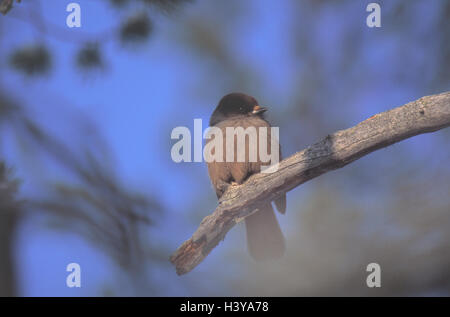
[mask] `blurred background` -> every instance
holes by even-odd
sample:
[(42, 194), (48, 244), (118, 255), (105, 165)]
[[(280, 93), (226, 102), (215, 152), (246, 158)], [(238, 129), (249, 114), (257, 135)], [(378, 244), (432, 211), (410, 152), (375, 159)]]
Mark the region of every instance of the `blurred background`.
[[(245, 227), (239, 223), (194, 271), (178, 277), (168, 259), (171, 253), (194, 232), (203, 217), (214, 211), (217, 203), (204, 163), (174, 163), (171, 159), (171, 130), (179, 125), (193, 129), (193, 120), (200, 117), (206, 122), (221, 96), (237, 90), (255, 96), (261, 104), (269, 106), (268, 119), (279, 128), (284, 155), (288, 156), (332, 133), (352, 126), (372, 115), (431, 94), (450, 90), (450, 1), (375, 1), (381, 5), (381, 28), (368, 28), (366, 22), (368, 1), (170, 0), (79, 0), (82, 28), (68, 28), (66, 7), (71, 1), (24, 0), (11, 6), (3, 0), (0, 27), (0, 295), (33, 296), (157, 296), (450, 295), (450, 129), (420, 135), (375, 152), (339, 170), (325, 174), (289, 192), (287, 214), (278, 217), (287, 240), (287, 255), (275, 263), (255, 263), (246, 252)], [(381, 288), (371, 289), (366, 286), (366, 265), (372, 262), (381, 264)], [(73, 261), (81, 265), (81, 288), (66, 287), (66, 266)]]

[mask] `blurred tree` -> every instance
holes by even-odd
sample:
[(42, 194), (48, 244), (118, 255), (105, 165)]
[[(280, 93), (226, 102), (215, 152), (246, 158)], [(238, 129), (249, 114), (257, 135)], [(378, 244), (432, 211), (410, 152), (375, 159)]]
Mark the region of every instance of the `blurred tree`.
[[(51, 223), (54, 228), (76, 232), (110, 256), (124, 271), (135, 295), (156, 294), (157, 289), (147, 271), (151, 263), (167, 261), (167, 257), (155, 246), (149, 246), (146, 233), (149, 226), (154, 224), (153, 216), (165, 209), (156, 197), (150, 197), (128, 191), (114, 175), (114, 169), (107, 165), (106, 158), (112, 158), (111, 153), (106, 153), (107, 145), (100, 142), (98, 137), (91, 134), (83, 148), (74, 148), (67, 145), (33, 120), (25, 108), (12, 101), (9, 95), (0, 90), (0, 128), (10, 127), (23, 144), (38, 149), (62, 166), (67, 172), (76, 177), (70, 181), (62, 180), (58, 183), (45, 183), (46, 191), (38, 198), (28, 199), (23, 208), (29, 212), (39, 211), (51, 217)], [(154, 8), (166, 14), (171, 13), (190, 0), (171, 0), (167, 1), (151, 0), (104, 0), (105, 5), (111, 5), (122, 11), (125, 18), (117, 23), (115, 30), (93, 36), (82, 34), (76, 42), (75, 64), (79, 70), (86, 71), (104, 68), (106, 64), (102, 52), (102, 45), (113, 39), (111, 33), (115, 34), (117, 41), (124, 44), (133, 44), (146, 43), (153, 31), (153, 22), (149, 14), (150, 9)], [(0, 2), (0, 12), (33, 25), (43, 35), (37, 44), (27, 44), (12, 52), (9, 58), (9, 64), (14, 70), (32, 78), (48, 73), (53, 66), (52, 61), (53, 52), (48, 48), (45, 40), (46, 36), (66, 40), (66, 30), (57, 26), (49, 25), (44, 19), (39, 1), (23, 1), (20, 6), (13, 7), (13, 1), (4, 0)], [(19, 219), (17, 213), (18, 205), (14, 200), (13, 194), (16, 189), (16, 183), (7, 179), (7, 171), (3, 163), (0, 163), (0, 263), (0, 295), (18, 295), (13, 262), (13, 235)], [(83, 131), (88, 122), (83, 122), (79, 130)], [(117, 295), (113, 290), (110, 295)], [(128, 11), (139, 13), (128, 14)]]
[(17, 281), (15, 271), (13, 244), (15, 229), (15, 225), (19, 218), (19, 214), (20, 208), (19, 204), (15, 198), (18, 184), (17, 180), (12, 180), (10, 176), (10, 172), (6, 167), (4, 163), (0, 161), (0, 253), (1, 257), (0, 264), (0, 296), (14, 296), (18, 294), (17, 291), (18, 291), (16, 283)]
[[(193, 2), (193, 0), (103, 0), (106, 5), (111, 5), (123, 13), (124, 19), (114, 26), (112, 31), (108, 29), (105, 33), (99, 34), (93, 36), (81, 33), (80, 37), (71, 36), (69, 41), (75, 41), (78, 45), (75, 64), (83, 71), (105, 66), (102, 56), (102, 45), (115, 38), (124, 44), (134, 44), (145, 43), (150, 37), (153, 31), (153, 22), (150, 16), (149, 12), (154, 9), (166, 14), (171, 14), (184, 5)], [(59, 26), (49, 24), (43, 17), (40, 1), (29, 2), (25, 0), (20, 7), (15, 8), (16, 12), (12, 14), (8, 12), (13, 8), (13, 1), (3, 0), (0, 3), (0, 12), (34, 25), (45, 36), (52, 36), (61, 40), (67, 41), (67, 30)], [(14, 69), (27, 75), (35, 75), (44, 73), (50, 69), (51, 65), (52, 54), (43, 41), (32, 46), (25, 46), (17, 49), (10, 57), (10, 64)], [(135, 14), (127, 14), (130, 10)]]

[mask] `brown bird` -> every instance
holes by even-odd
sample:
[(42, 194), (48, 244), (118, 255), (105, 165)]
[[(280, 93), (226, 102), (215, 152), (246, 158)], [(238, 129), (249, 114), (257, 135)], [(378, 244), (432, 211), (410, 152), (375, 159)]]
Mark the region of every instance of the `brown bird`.
[[(252, 174), (261, 172), (261, 166), (270, 164), (261, 161), (259, 153), (259, 127), (267, 127), (267, 151), (270, 155), (271, 144), (270, 123), (264, 119), (264, 112), (268, 109), (258, 105), (256, 98), (240, 93), (232, 93), (223, 97), (214, 111), (209, 122), (210, 127), (216, 127), (221, 129), (223, 137), (223, 162), (214, 161), (208, 163), (209, 176), (219, 199), (229, 186), (235, 183), (241, 184)], [(249, 216), (245, 218), (247, 237), (247, 242), (250, 255), (256, 260), (265, 260), (279, 258), (285, 253), (285, 241), (271, 204), (268, 203)], [(255, 127), (258, 140), (255, 144), (249, 144), (250, 136), (245, 136), (245, 161), (237, 161), (238, 138), (234, 135), (234, 160), (230, 162), (226, 161), (227, 148), (226, 143), (226, 127), (234, 128), (239, 127), (245, 128)], [(284, 214), (286, 209), (286, 196), (284, 195), (275, 200), (275, 204), (279, 212)], [(257, 160), (249, 160), (251, 150), (257, 152)], [(281, 161), (281, 149), (278, 144), (279, 156)], [(212, 142), (212, 138), (207, 142)]]

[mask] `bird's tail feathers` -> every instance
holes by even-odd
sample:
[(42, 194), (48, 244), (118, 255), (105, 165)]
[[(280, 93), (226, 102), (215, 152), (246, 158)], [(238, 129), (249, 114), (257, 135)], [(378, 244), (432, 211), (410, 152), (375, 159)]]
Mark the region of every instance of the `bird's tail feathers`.
[(285, 241), (271, 204), (269, 204), (262, 207), (256, 212), (245, 219), (246, 226), (248, 247), (250, 255), (256, 260), (260, 261), (280, 258), (285, 253)]

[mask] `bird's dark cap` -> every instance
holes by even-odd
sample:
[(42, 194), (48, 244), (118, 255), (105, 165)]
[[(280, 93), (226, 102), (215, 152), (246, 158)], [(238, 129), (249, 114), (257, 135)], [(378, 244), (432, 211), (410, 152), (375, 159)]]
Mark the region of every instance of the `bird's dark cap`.
[(267, 109), (267, 108), (259, 106), (257, 100), (253, 97), (250, 96), (243, 93), (231, 93), (226, 95), (220, 100), (218, 105), (211, 116), (209, 124), (213, 126), (222, 121), (228, 119), (232, 117), (244, 115), (255, 115), (262, 116)]

